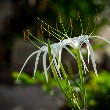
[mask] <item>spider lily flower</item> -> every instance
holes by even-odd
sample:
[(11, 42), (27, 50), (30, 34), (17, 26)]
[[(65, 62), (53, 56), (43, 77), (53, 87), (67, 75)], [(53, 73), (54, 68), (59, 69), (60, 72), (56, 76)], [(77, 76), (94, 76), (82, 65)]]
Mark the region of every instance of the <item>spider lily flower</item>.
[[(25, 66), (32, 56), (36, 55), (37, 53), (35, 64), (34, 72), (33, 79), (34, 79), (37, 68), (39, 59), (41, 53), (44, 52), (43, 57), (43, 65), (45, 76), (48, 83), (48, 79), (47, 70), (48, 70), (50, 66), (47, 68), (46, 67), (46, 58), (48, 51), (48, 47), (46, 46), (42, 46), (44, 47), (38, 48), (40, 49), (36, 51), (31, 54), (27, 59), (21, 69), (17, 78), (17, 81), (20, 76)], [(53, 52), (52, 53), (55, 55)]]
[(35, 63), (34, 74), (33, 79), (35, 76), (35, 75), (37, 68), (38, 63), (41, 52), (44, 52), (43, 57), (43, 65), (45, 76), (48, 83), (48, 77), (47, 72), (53, 62), (54, 64), (54, 65), (60, 77), (61, 77), (60, 71), (59, 68), (60, 70), (61, 56), (62, 51), (63, 47), (65, 49), (76, 59), (76, 56), (71, 52), (67, 46), (68, 46), (68, 45), (76, 50), (79, 48), (80, 48), (80, 57), (82, 61), (84, 68), (86, 74), (86, 71), (88, 71), (86, 64), (83, 58), (82, 51), (81, 53), (81, 48), (84, 42), (85, 44), (86, 42), (88, 52), (88, 64), (90, 59), (89, 58), (90, 56), (92, 61), (92, 62), (95, 73), (97, 76), (97, 71), (96, 66), (95, 59), (92, 47), (90, 43), (89, 44), (89, 39), (92, 38), (99, 38), (105, 41), (110, 44), (110, 42), (103, 38), (99, 36), (95, 36), (81, 35), (82, 36), (71, 38), (70, 39), (67, 35), (66, 37), (68, 38), (60, 41), (61, 42), (55, 43), (50, 45), (51, 49), (51, 53), (53, 57), (52, 61), (48, 67), (46, 67), (46, 57), (48, 53), (48, 47), (47, 45), (40, 48), (39, 49), (39, 50), (34, 52), (28, 57), (23, 66), (21, 69), (21, 70), (17, 78), (18, 79), (20, 75), (28, 61), (32, 56), (37, 54)]
[[(105, 41), (109, 44), (110, 44), (110, 42), (103, 38), (99, 36), (95, 36), (81, 35), (82, 36), (72, 38), (68, 38), (67, 36), (68, 40), (70, 40), (70, 44), (69, 45), (75, 49), (77, 50), (79, 47), (80, 49), (84, 42), (85, 44), (86, 42), (88, 53), (88, 64), (89, 62), (89, 57), (91, 57), (92, 62), (95, 73), (97, 76), (97, 71), (96, 66), (94, 54), (91, 44), (89, 43), (89, 39), (92, 38), (97, 38), (101, 39)], [(88, 71), (87, 67), (82, 55), (81, 50), (80, 53), (80, 57), (82, 61), (84, 68), (86, 74), (86, 71)]]
[[(101, 39), (105, 41), (109, 44), (110, 44), (110, 42), (105, 39), (104, 38), (99, 36), (95, 36), (81, 35), (82, 36), (71, 38), (70, 39), (67, 35), (66, 37), (68, 38), (63, 40), (58, 44), (62, 45), (62, 48), (64, 48), (70, 52), (68, 53), (71, 53), (71, 55), (75, 58), (77, 58), (73, 55), (75, 54), (72, 54), (68, 49), (66, 46), (68, 45), (76, 50), (79, 48), (80, 48), (80, 57), (82, 61), (84, 68), (85, 74), (87, 70), (88, 72), (88, 69), (84, 60), (83, 57), (81, 50), (82, 45), (85, 43), (87, 45), (88, 57), (88, 64), (90, 59), (89, 57), (91, 57), (91, 59), (93, 66), (96, 76), (97, 76), (97, 72), (95, 60), (94, 54), (91, 44), (89, 43), (89, 39), (92, 38), (97, 38)], [(61, 61), (61, 49), (59, 52), (60, 59), (59, 57), (58, 63), (59, 61), (58, 68), (59, 70), (59, 65)]]
[[(38, 48), (40, 49), (36, 51), (31, 54), (27, 59), (21, 69), (17, 78), (17, 81), (20, 76), (25, 66), (31, 57), (37, 54), (35, 64), (34, 72), (33, 79), (34, 79), (37, 68), (40, 55), (43, 51), (44, 55), (43, 53), (43, 65), (45, 76), (48, 83), (48, 77), (47, 72), (53, 62), (54, 64), (56, 69), (59, 74), (60, 78), (61, 76), (59, 69), (61, 60), (61, 55), (63, 47), (64, 48), (75, 58), (74, 54), (66, 47), (65, 46), (67, 42), (65, 42), (66, 40), (56, 43), (55, 43), (51, 45), (50, 44), (51, 49), (51, 53), (53, 57), (52, 61), (48, 67), (46, 67), (46, 57), (48, 53), (48, 46), (47, 45), (40, 48)], [(58, 65), (56, 60), (56, 59), (58, 59)]]
[[(46, 23), (38, 18), (42, 23), (50, 27), (52, 29), (48, 31), (45, 27), (42, 28), (54, 37), (58, 39), (61, 38), (64, 40), (60, 41), (62, 44), (64, 48), (68, 45), (69, 45), (76, 50), (77, 50), (77, 49), (82, 47), (83, 43), (86, 43), (88, 52), (88, 64), (90, 59), (89, 57), (91, 57), (92, 62), (95, 73), (97, 76), (97, 71), (96, 66), (95, 59), (92, 47), (90, 43), (89, 44), (89, 39), (92, 38), (99, 38), (105, 41), (110, 44), (110, 42), (103, 38), (104, 37), (96, 36), (91, 36), (94, 31), (93, 29), (93, 32), (89, 35), (84, 35), (78, 36), (80, 37), (69, 38), (66, 31), (65, 31), (64, 27), (63, 27), (65, 34), (61, 32), (57, 29), (54, 28), (50, 26)], [(82, 61), (84, 68), (86, 74), (86, 71), (88, 71), (87, 67), (82, 55), (81, 50), (80, 53), (80, 57)], [(61, 51), (63, 50), (60, 50), (59, 55), (60, 56), (58, 62), (58, 70), (60, 65), (61, 59)], [(56, 32), (60, 33), (62, 35), (57, 34)], [(70, 23), (70, 27), (73, 27), (71, 26), (72, 24)], [(82, 33), (83, 35), (83, 27), (82, 29)], [(81, 21), (80, 16), (79, 17), (80, 21)], [(82, 23), (81, 23), (81, 27), (82, 27)], [(86, 32), (88, 30), (87, 28)], [(61, 21), (61, 16), (60, 19)], [(61, 23), (62, 25), (62, 20)], [(71, 53), (70, 51), (69, 53)], [(64, 39), (65, 38), (67, 39)]]

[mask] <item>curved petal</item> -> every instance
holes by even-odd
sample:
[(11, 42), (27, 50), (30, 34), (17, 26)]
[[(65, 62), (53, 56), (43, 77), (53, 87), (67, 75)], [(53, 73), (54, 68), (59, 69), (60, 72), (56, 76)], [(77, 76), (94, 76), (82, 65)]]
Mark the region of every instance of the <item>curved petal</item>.
[(76, 59), (77, 59), (75, 55), (65, 46), (63, 47)]
[(43, 55), (43, 64), (44, 72), (46, 79), (47, 83), (48, 82), (48, 78), (46, 65), (46, 59), (47, 53), (46, 51)]
[(97, 72), (95, 60), (94, 54), (91, 44), (88, 42), (86, 42), (89, 48), (90, 52), (90, 54), (93, 66), (96, 76), (97, 76)]
[(61, 58), (62, 49), (59, 50), (58, 62), (58, 70), (60, 68)]
[(34, 79), (36, 72), (39, 59), (41, 51), (38, 51), (38, 53), (36, 57), (35, 65), (33, 78)]
[(87, 44), (88, 56), (88, 65), (89, 63), (90, 51), (89, 46)]
[(89, 43), (89, 40), (88, 39), (83, 42), (85, 42), (87, 46), (88, 56), (88, 65), (89, 63), (89, 62), (90, 58), (89, 60), (90, 55), (90, 51), (88, 43)]
[(21, 74), (21, 73), (23, 70), (29, 59), (34, 55), (38, 53), (38, 51), (36, 51), (32, 53), (27, 59), (23, 65), (17, 77), (17, 81), (19, 77)]
[(51, 60), (49, 67), (48, 65), (47, 71), (49, 69), (53, 62), (56, 57), (57, 56), (53, 56), (52, 62)]
[(80, 50), (80, 55), (84, 68), (86, 74), (86, 71), (88, 71), (88, 69), (84, 60), (82, 54)]
[(88, 36), (88, 38), (99, 38), (105, 41), (109, 44), (110, 44), (110, 41), (109, 41), (102, 37), (98, 36)]

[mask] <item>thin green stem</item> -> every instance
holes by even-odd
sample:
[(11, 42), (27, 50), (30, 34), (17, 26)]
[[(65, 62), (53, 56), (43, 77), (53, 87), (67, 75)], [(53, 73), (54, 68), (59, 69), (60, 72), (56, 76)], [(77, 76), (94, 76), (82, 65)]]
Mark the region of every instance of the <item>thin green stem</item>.
[[(61, 62), (60, 67), (61, 67), (61, 70), (66, 81), (67, 81), (67, 91), (69, 96), (70, 95), (70, 100), (73, 102), (74, 105), (75, 105), (75, 107), (77, 108), (77, 110), (80, 110), (80, 107), (79, 104), (77, 100), (79, 100), (76, 97), (74, 93), (73, 89), (68, 79), (68, 75), (66, 73), (64, 69), (63, 64)], [(72, 99), (72, 100), (71, 99)]]
[[(68, 96), (68, 95), (61, 84), (59, 77), (57, 74), (57, 72), (53, 63), (52, 62), (51, 67), (52, 71), (54, 76), (60, 87), (65, 96), (70, 104), (72, 108), (75, 108)], [(49, 53), (49, 59), (51, 63), (52, 60), (51, 49), (50, 45), (50, 41), (48, 39), (48, 53), (49, 51), (48, 55)]]
[(80, 48), (78, 48), (77, 53), (77, 59), (79, 71), (80, 79), (80, 87), (81, 91), (82, 103), (82, 109), (85, 105), (85, 93), (84, 80), (83, 72), (81, 59), (80, 56)]

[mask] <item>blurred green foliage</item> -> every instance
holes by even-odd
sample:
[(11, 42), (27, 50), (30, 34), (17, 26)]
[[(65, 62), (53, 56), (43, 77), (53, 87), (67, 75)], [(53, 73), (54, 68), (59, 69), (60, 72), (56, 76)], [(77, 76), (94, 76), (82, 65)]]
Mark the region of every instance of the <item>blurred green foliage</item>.
[[(20, 72), (14, 72), (13, 71), (12, 76), (15, 80), (15, 83), (17, 84), (30, 85), (35, 84), (39, 84), (43, 87), (42, 88), (44, 91), (50, 93), (48, 92), (53, 91), (51, 90), (55, 87), (59, 87), (58, 83), (56, 82), (55, 78), (54, 78), (49, 75), (48, 74), (49, 80), (47, 83), (45, 76), (46, 75), (38, 70), (37, 71), (35, 75), (35, 78), (34, 79), (30, 76), (23, 72), (20, 76), (18, 80), (16, 80), (19, 73)], [(66, 84), (65, 80), (61, 80), (61, 82), (64, 88), (66, 88)]]
[(42, 85), (43, 90), (47, 92), (51, 91), (54, 86), (56, 86), (56, 81), (55, 83), (54, 78), (52, 81), (50, 77), (49, 79), (49, 83), (46, 82), (45, 76), (42, 72), (41, 73), (38, 69), (35, 75), (35, 78), (34, 79), (30, 76), (25, 73), (22, 73), (19, 78), (20, 79), (16, 80), (19, 73), (20, 72), (13, 72), (12, 75), (12, 77), (17, 81), (14, 83), (26, 85), (38, 84)]
[[(57, 0), (59, 1), (53, 0), (41, 0), (38, 5), (39, 8), (36, 11), (36, 7), (33, 8), (36, 13), (36, 14), (35, 20), (31, 26), (32, 31), (35, 32), (32, 34), (36, 35), (37, 33), (36, 29), (36, 25), (34, 24), (37, 24), (37, 29), (39, 28), (40, 30), (40, 26), (41, 22), (40, 21), (36, 19), (37, 16), (45, 22), (55, 28), (56, 28), (56, 22), (58, 22), (58, 27), (60, 31), (64, 32), (64, 30), (61, 25), (59, 18), (59, 14), (60, 12), (65, 29), (66, 30), (67, 30), (70, 23), (70, 17), (72, 20), (73, 28), (73, 32), (72, 37), (81, 35), (81, 31), (82, 31), (81, 27), (81, 23), (82, 22), (83, 27), (84, 31), (83, 35), (84, 34), (88, 34), (89, 35), (93, 30), (95, 26), (96, 23), (97, 25), (97, 20), (95, 19), (99, 17), (98, 15), (105, 9), (105, 5), (106, 5), (104, 1), (100, 0), (100, 2), (99, 2), (96, 0), (63, 0)], [(78, 11), (81, 19), (81, 21), (80, 23), (80, 20), (78, 18)], [(45, 37), (49, 36), (48, 35), (45, 31), (44, 36)], [(102, 24), (104, 23), (104, 19), (101, 23)], [(85, 33), (86, 31), (87, 30), (87, 33)], [(45, 6), (45, 8), (42, 7)], [(70, 35), (70, 33), (67, 34)], [(86, 29), (88, 28), (88, 30)], [(98, 25), (97, 26), (98, 28)], [(47, 27), (46, 28), (47, 30)]]
[[(98, 73), (98, 77), (97, 78), (94, 72), (90, 72), (89, 77), (90, 75), (89, 79), (90, 78), (86, 83), (85, 88), (86, 86), (86, 91), (88, 110), (109, 110), (110, 108), (110, 103), (109, 105), (110, 99), (110, 73), (106, 71), (100, 71), (102, 72)], [(47, 84), (45, 77), (45, 76), (42, 72), (38, 71), (36, 73), (35, 79), (31, 79), (33, 78), (29, 76), (25, 73), (22, 73), (20, 76), (19, 80), (16, 83), (27, 85), (32, 84), (39, 84), (41, 85), (44, 92), (48, 93), (52, 93), (52, 94), (54, 93), (53, 89), (54, 87), (58, 87), (59, 89), (59, 86), (55, 79), (56, 78), (54, 78), (50, 76), (49, 77), (49, 81)], [(74, 79), (74, 81), (72, 80), (70, 81), (73, 86), (74, 91), (79, 92), (78, 82), (75, 80), (79, 80), (78, 79)], [(19, 73), (17, 72), (13, 72), (13, 74), (12, 74), (14, 79), (16, 80), (17, 77)], [(66, 81), (62, 79), (61, 82), (61, 83), (66, 90)]]
[(93, 71), (92, 73), (91, 71), (90, 75), (90, 79), (88, 83), (86, 85), (87, 92), (87, 96), (88, 110), (110, 110), (110, 103), (109, 105), (110, 101), (110, 72), (105, 71), (101, 71), (98, 76), (97, 78), (96, 76)]
[[(36, 10), (36, 7), (33, 7), (33, 11), (35, 11), (36, 12), (35, 20), (31, 26), (28, 27), (36, 34), (33, 35), (36, 35), (37, 34), (36, 24), (40, 26), (41, 22), (40, 21), (36, 19), (36, 15), (37, 16), (45, 22), (52, 26), (56, 28), (55, 25), (56, 21), (58, 22), (58, 26), (60, 31), (64, 32), (64, 31), (59, 21), (59, 14), (60, 12), (64, 25), (66, 31), (70, 22), (69, 18), (72, 18), (73, 30), (73, 35), (72, 37), (81, 35), (81, 30), (82, 32), (81, 26), (81, 22), (82, 22), (83, 27), (84, 31), (83, 35), (87, 29), (87, 33), (89, 35), (93, 30), (97, 21), (95, 23), (94, 20), (96, 16), (97, 18), (97, 14), (99, 14), (104, 10), (105, 6), (104, 2), (100, 1), (102, 2), (98, 3), (97, 0), (74, 0), (57, 0), (59, 1), (53, 0), (47, 0), (49, 2), (44, 2), (45, 6), (44, 10), (39, 10), (42, 8), (38, 8), (38, 10)], [(91, 72), (90, 77), (90, 79), (86, 85), (87, 91), (87, 97), (88, 109), (91, 110), (109, 110), (110, 108), (109, 101), (110, 103), (110, 95), (109, 97), (110, 91), (110, 83), (109, 81), (110, 77), (110, 73), (106, 72), (107, 71), (102, 71), (97, 78), (93, 72)], [(53, 87), (58, 87), (58, 85), (55, 79), (50, 76), (49, 77), (49, 81), (47, 84), (45, 77), (45, 75), (41, 72), (37, 71), (35, 78), (36, 79), (33, 79), (25, 73), (21, 74), (18, 83), (21, 83), (26, 85), (29, 84), (41, 84), (43, 89), (44, 90), (48, 92), (52, 90)], [(16, 79), (19, 73), (17, 72), (13, 72), (13, 78)], [(66, 84), (64, 80), (61, 81), (63, 87), (66, 87)], [(80, 15), (81, 21), (79, 19), (77, 21), (78, 15), (78, 10)], [(103, 45), (97, 45), (93, 47), (96, 49)], [(73, 87), (75, 87), (74, 83), (72, 80)], [(27, 9), (27, 8), (28, 7), (24, 8)], [(87, 26), (88, 27), (88, 31), (87, 28)], [(96, 11), (97, 9), (97, 13)]]

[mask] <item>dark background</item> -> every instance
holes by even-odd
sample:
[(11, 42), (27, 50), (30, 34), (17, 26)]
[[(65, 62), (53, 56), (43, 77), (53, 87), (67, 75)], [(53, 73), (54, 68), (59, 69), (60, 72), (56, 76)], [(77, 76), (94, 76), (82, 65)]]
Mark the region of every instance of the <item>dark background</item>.
[[(1, 86), (4, 85), (13, 85), (15, 79), (13, 79), (12, 74), (13, 72), (17, 71), (19, 72), (23, 64), (26, 59), (30, 54), (31, 53), (36, 50), (36, 46), (35, 48), (28, 40), (24, 41), (23, 36), (23, 31), (27, 30), (28, 28), (36, 37), (37, 35), (38, 29), (40, 29), (41, 22), (36, 18), (38, 17), (50, 25), (54, 27), (57, 21), (58, 23), (59, 28), (62, 32), (63, 30), (59, 22), (59, 12), (60, 14), (66, 30), (69, 24), (69, 19), (72, 18), (73, 24), (73, 33), (72, 37), (81, 35), (81, 26), (80, 28), (81, 23), (78, 19), (77, 21), (78, 15), (78, 11), (79, 11), (83, 26), (84, 32), (86, 31), (89, 21), (90, 21), (89, 29), (87, 32), (88, 35), (92, 32), (96, 24), (97, 25), (94, 34), (97, 33), (99, 28), (106, 24), (110, 25), (110, 1), (108, 0), (1, 0), (0, 3), (0, 82)], [(108, 62), (110, 57), (106, 54), (105, 54), (104, 58), (102, 54), (103, 60), (99, 65), (101, 70), (104, 69), (108, 71), (110, 71), (109, 65), (107, 62), (107, 60)], [(33, 64), (34, 59), (33, 58), (26, 67), (24, 71), (30, 75), (32, 75), (33, 71), (34, 63)], [(48, 35), (45, 31), (44, 38), (42, 39), (48, 39)], [(41, 65), (42, 67), (42, 62), (41, 64), (38, 68), (42, 70)], [(56, 41), (54, 40), (56, 39), (51, 36), (52, 41)], [(21, 109), (16, 109), (19, 110)]]
[[(53, 0), (15, 0), (17, 1), (11, 0), (3, 0), (5, 1), (0, 1), (0, 80), (1, 78), (0, 82), (2, 82), (2, 80), (5, 84), (8, 80), (3, 80), (7, 77), (10, 76), (11, 72), (11, 68), (16, 65), (19, 66), (16, 64), (12, 64), (13, 62), (13, 53), (16, 49), (13, 47), (15, 47), (14, 43), (16, 43), (16, 39), (23, 39), (23, 31), (27, 29), (31, 29), (35, 36), (37, 33), (41, 23), (37, 18), (38, 17), (43, 20), (50, 25), (54, 27), (55, 27), (56, 20), (59, 24), (59, 13), (61, 14), (63, 22), (66, 28), (68, 28), (67, 27), (69, 23), (69, 19), (72, 18), (73, 22), (73, 37), (75, 36), (79, 36), (81, 33), (80, 23), (77, 19), (78, 11), (79, 11), (81, 19), (82, 19), (83, 27), (83, 28), (85, 32), (89, 21), (88, 22), (88, 17), (90, 21), (90, 28), (87, 33), (88, 34), (90, 34), (93, 30), (95, 24), (98, 24), (96, 30), (97, 30), (99, 26), (105, 23), (108, 18), (104, 16), (108, 14), (105, 13), (103, 16), (99, 14), (104, 11), (109, 4), (109, 1), (105, 0), (107, 1), (99, 0), (100, 1), (94, 0), (89, 1), (87, 0), (78, 0), (80, 1), (74, 0), (61, 0), (57, 1)], [(94, 17), (99, 17), (99, 21), (94, 22), (96, 18)], [(18, 69), (14, 68), (14, 71), (19, 71)], [(45, 39), (46, 38), (49, 36), (45, 35)], [(27, 49), (24, 49), (24, 54), (26, 50)], [(58, 23), (59, 28), (61, 27)], [(23, 48), (23, 47), (24, 46), (20, 47)], [(14, 51), (13, 48), (15, 49)], [(21, 54), (23, 53), (22, 51)], [(23, 55), (21, 58), (22, 59)], [(16, 63), (18, 62), (17, 60)]]

